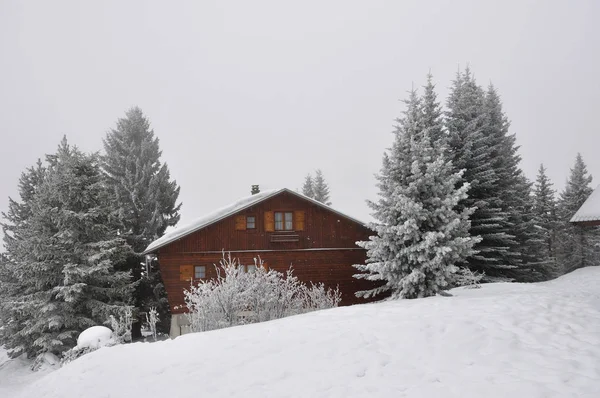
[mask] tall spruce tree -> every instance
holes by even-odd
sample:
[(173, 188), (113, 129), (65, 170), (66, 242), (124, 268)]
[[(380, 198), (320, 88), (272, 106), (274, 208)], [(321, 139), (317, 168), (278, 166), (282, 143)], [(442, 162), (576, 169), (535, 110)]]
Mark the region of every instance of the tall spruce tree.
[(302, 189), (302, 194), (310, 198), (314, 198), (314, 184), (313, 179), (310, 173), (305, 177), (305, 180)]
[(329, 187), (323, 175), (322, 170), (318, 169), (315, 174), (313, 185), (313, 190), (314, 196), (312, 198), (322, 203), (327, 205), (331, 205), (330, 198), (330, 194)]
[(31, 255), (29, 248), (25, 243), (31, 234), (27, 224), (32, 216), (32, 207), (36, 192), (43, 181), (46, 169), (39, 159), (36, 165), (27, 169), (21, 174), (18, 185), (19, 201), (9, 198), (8, 212), (1, 214), (4, 220), (2, 224), (3, 232), (3, 239), (5, 252), (0, 259), (0, 322), (3, 326), (0, 330), (0, 345), (6, 344), (10, 356), (17, 356), (24, 352), (37, 353), (30, 347), (34, 347), (35, 335), (25, 335), (22, 331), (30, 320), (30, 314), (21, 310), (25, 303), (23, 297), (32, 291), (31, 281), (23, 280), (21, 267), (25, 259)]
[(526, 282), (535, 282), (547, 279), (546, 271), (547, 265), (539, 249), (544, 244), (544, 240), (540, 235), (537, 227), (534, 210), (534, 198), (532, 194), (531, 183), (521, 172), (517, 177), (513, 189), (515, 196), (510, 202), (512, 207), (505, 208), (509, 218), (510, 232), (518, 243), (518, 247), (510, 249), (520, 256), (513, 263), (517, 266), (512, 270), (508, 271), (506, 275), (512, 277), (515, 281)]
[[(171, 180), (168, 166), (160, 161), (161, 152), (159, 148), (159, 141), (150, 127), (150, 123), (137, 106), (126, 112), (125, 118), (119, 119), (115, 128), (110, 131), (104, 140), (105, 155), (103, 159), (103, 168), (114, 206), (114, 212), (119, 221), (121, 235), (133, 249), (133, 254), (128, 258), (124, 267), (132, 271), (136, 282), (135, 305), (139, 312), (148, 311), (152, 306), (157, 308), (161, 320), (159, 330), (168, 334), (169, 328), (169, 310), (164, 287), (158, 267), (150, 267), (148, 275), (141, 254), (150, 243), (164, 234), (167, 227), (176, 225), (180, 217), (179, 212), (181, 205), (177, 203), (180, 189), (175, 181)], [(135, 323), (132, 332), (133, 338), (140, 338), (141, 321)]]
[(78, 334), (86, 328), (106, 322), (110, 315), (117, 315), (127, 307), (131, 284), (129, 273), (117, 271), (115, 267), (130, 249), (123, 239), (118, 237), (114, 228), (97, 156), (84, 154), (70, 146), (64, 138), (55, 154), (47, 156), (47, 169), (39, 164), (22, 175), (20, 187), (21, 202), (11, 201), (4, 226), (6, 255), (4, 263), (8, 264), (9, 294), (3, 298), (0, 311), (4, 320), (9, 320), (4, 326), (1, 336), (12, 357), (24, 353), (33, 356), (46, 352), (59, 354), (75, 345)]
[[(475, 246), (477, 253), (469, 258), (468, 265), (471, 270), (485, 273), (487, 281), (510, 280), (514, 278), (509, 272), (516, 268), (520, 256), (510, 250), (517, 246), (516, 237), (509, 232), (509, 216), (503, 203), (503, 196), (500, 191), (500, 174), (497, 157), (506, 152), (499, 137), (507, 127), (505, 117), (500, 111), (497, 122), (491, 120), (494, 113), (490, 99), (476, 82), (468, 68), (463, 72), (458, 72), (453, 84), (447, 103), (446, 122), (449, 150), (456, 171), (464, 169), (463, 180), (471, 185), (468, 198), (462, 201), (460, 206), (466, 208), (477, 208), (471, 217), (471, 228), (470, 232), (472, 236), (481, 236), (482, 240)], [(502, 133), (496, 130), (503, 129)]]
[(588, 174), (587, 168), (583, 160), (582, 156), (578, 153), (565, 188), (561, 194), (558, 209), (559, 219), (561, 223), (559, 234), (559, 260), (565, 272), (570, 272), (578, 268), (598, 264), (598, 254), (599, 232), (597, 227), (587, 226), (574, 226), (568, 222), (594, 190), (591, 188), (592, 176)]
[(532, 249), (541, 264), (542, 273), (546, 279), (551, 279), (560, 275), (560, 271), (557, 266), (556, 257), (556, 236), (558, 225), (555, 192), (552, 187), (553, 185), (547, 176), (545, 167), (541, 164), (539, 169), (534, 189), (534, 194), (533, 216), (537, 234), (535, 241), (535, 245)]
[(367, 249), (367, 263), (354, 266), (361, 272), (354, 277), (379, 282), (380, 285), (371, 290), (358, 292), (358, 296), (369, 297), (388, 292), (393, 298), (413, 298), (434, 295), (448, 285), (457, 264), (473, 253), (472, 246), (479, 239), (468, 237), (469, 216), (475, 209), (463, 207), (460, 212), (456, 211), (457, 204), (467, 197), (468, 183), (460, 183), (462, 172), (455, 172), (450, 161), (446, 159), (445, 147), (432, 145), (430, 134), (433, 127), (438, 125), (438, 118), (426, 121), (422, 102), (413, 90), (406, 104), (407, 108), (395, 131), (395, 140), (389, 155), (384, 154), (382, 171), (379, 176), (379, 201), (369, 203), (377, 222), (370, 226), (378, 234), (357, 245)]
[(435, 147), (447, 145), (447, 136), (445, 130), (443, 118), (443, 112), (441, 104), (437, 99), (437, 95), (435, 91), (435, 85), (433, 82), (433, 77), (430, 72), (427, 76), (427, 83), (424, 87), (424, 93), (422, 97), (423, 119), (424, 128), (427, 128), (433, 146)]
[(539, 270), (535, 270), (536, 264), (540, 264), (541, 259), (535, 257), (528, 246), (533, 245), (537, 235), (533, 222), (533, 198), (531, 194), (531, 184), (524, 175), (519, 166), (521, 159), (517, 152), (519, 148), (516, 144), (516, 136), (509, 133), (510, 123), (503, 109), (501, 100), (494, 86), (490, 84), (485, 97), (485, 108), (487, 116), (484, 132), (491, 140), (492, 155), (495, 172), (498, 177), (496, 188), (500, 200), (498, 204), (506, 216), (502, 223), (505, 234), (516, 237), (510, 246), (510, 250), (502, 257), (504, 262), (518, 268), (514, 271), (507, 274), (512, 275), (518, 280), (532, 280), (532, 274), (540, 275)]

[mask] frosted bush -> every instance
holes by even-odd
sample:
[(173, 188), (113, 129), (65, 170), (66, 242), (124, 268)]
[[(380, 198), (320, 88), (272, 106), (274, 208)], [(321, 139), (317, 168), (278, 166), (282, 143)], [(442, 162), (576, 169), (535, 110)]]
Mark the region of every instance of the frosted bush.
[(111, 314), (105, 324), (110, 325), (110, 328), (103, 326), (94, 326), (85, 330), (79, 335), (76, 346), (66, 351), (62, 354), (61, 361), (64, 365), (84, 355), (103, 347), (107, 347), (125, 343), (131, 342), (131, 330), (133, 319), (131, 307), (122, 307), (118, 309), (117, 316)]
[(151, 332), (153, 337), (154, 341), (157, 341), (157, 330), (156, 326), (160, 319), (159, 320), (159, 315), (155, 307), (151, 307), (150, 311), (146, 313), (146, 321), (149, 326)]
[(452, 279), (451, 281), (452, 285), (456, 287), (477, 288), (481, 288), (480, 282), (486, 274), (484, 273), (472, 272), (469, 268), (463, 267), (455, 267), (457, 268), (456, 272), (452, 275)]
[(131, 331), (133, 320), (132, 311), (131, 307), (125, 307), (119, 311), (118, 317), (111, 315), (109, 316), (109, 320), (107, 322), (110, 326), (113, 331), (113, 339), (115, 343), (120, 344), (128, 342), (131, 342)]
[(323, 284), (312, 284), (308, 286), (296, 278), (291, 269), (284, 273), (265, 269), (263, 261), (259, 258), (254, 260), (255, 270), (248, 273), (236, 258), (224, 254), (219, 264), (215, 266), (218, 276), (214, 279), (204, 280), (184, 291), (185, 303), (189, 312), (186, 315), (190, 323), (192, 331), (205, 331), (249, 323), (261, 322), (315, 310), (336, 307), (342, 298), (339, 290), (326, 289)]
[(66, 351), (62, 354), (61, 360), (61, 364), (65, 364), (69, 363), (78, 358), (84, 355), (94, 351), (98, 348), (86, 347), (81, 348), (77, 346), (73, 347), (73, 348)]

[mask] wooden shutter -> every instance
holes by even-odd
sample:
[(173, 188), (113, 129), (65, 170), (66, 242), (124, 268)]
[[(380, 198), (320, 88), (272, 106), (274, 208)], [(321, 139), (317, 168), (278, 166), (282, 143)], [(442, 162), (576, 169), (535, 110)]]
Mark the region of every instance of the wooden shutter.
[(188, 281), (193, 279), (194, 273), (194, 266), (192, 265), (184, 265), (180, 266), (180, 281)]
[(264, 227), (266, 232), (274, 232), (275, 227), (274, 224), (274, 215), (273, 211), (266, 211), (264, 214)]
[(244, 215), (240, 215), (235, 217), (235, 230), (246, 230), (246, 216)]
[(305, 227), (305, 212), (303, 211), (295, 211), (294, 214), (294, 229), (297, 231), (304, 231)]

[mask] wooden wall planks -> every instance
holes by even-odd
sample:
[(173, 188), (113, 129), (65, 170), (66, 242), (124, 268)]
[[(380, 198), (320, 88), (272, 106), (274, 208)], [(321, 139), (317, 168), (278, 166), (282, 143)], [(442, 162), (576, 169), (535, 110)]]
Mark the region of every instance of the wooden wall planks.
[[(366, 251), (358, 247), (354, 242), (367, 239), (373, 232), (363, 225), (302, 198), (286, 192), (283, 192), (248, 209), (239, 212), (203, 229), (186, 236), (159, 249), (157, 254), (172, 313), (184, 313), (183, 289), (190, 287), (190, 282), (180, 280), (180, 266), (206, 265), (206, 278), (216, 277), (214, 264), (218, 264), (223, 251), (229, 251), (245, 265), (254, 263), (254, 258), (259, 256), (265, 261), (269, 268), (284, 272), (293, 266), (294, 273), (302, 282), (322, 283), (331, 288), (339, 287), (342, 294), (342, 305), (347, 305), (372, 301), (356, 298), (355, 291), (372, 288), (374, 283), (353, 278), (357, 270), (351, 265), (362, 263), (366, 260)], [(265, 232), (264, 214), (271, 211), (286, 211), (295, 212), (295, 217), (303, 213), (303, 230), (292, 232), (299, 237), (297, 242), (274, 242), (272, 236), (283, 232)], [(256, 228), (251, 230), (241, 230), (241, 216), (255, 216)]]

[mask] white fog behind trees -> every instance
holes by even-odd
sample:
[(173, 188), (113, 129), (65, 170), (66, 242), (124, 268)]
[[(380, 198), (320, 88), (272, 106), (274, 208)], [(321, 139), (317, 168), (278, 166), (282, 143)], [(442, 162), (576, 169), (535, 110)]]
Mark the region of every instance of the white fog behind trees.
[[(64, 135), (84, 151), (100, 150), (103, 136), (125, 110), (137, 105), (145, 112), (160, 140), (163, 157), (181, 188), (182, 224), (247, 194), (254, 183), (265, 189), (284, 187), (297, 189), (308, 172), (321, 168), (333, 191), (330, 199), (339, 210), (368, 222), (371, 212), (363, 199), (377, 199), (374, 175), (379, 171), (382, 148), (390, 146), (393, 120), (404, 110), (400, 101), (413, 86), (419, 88), (427, 71), (433, 72), (440, 98), (446, 98), (456, 71), (470, 63), (478, 82), (485, 88), (491, 80), (499, 90), (519, 146), (524, 174), (533, 181), (542, 162), (557, 191), (563, 190), (576, 154), (580, 151), (592, 175), (600, 175), (596, 113), (599, 106), (600, 29), (594, 17), (600, 13), (600, 3), (595, 0), (568, 2), (509, 1), (492, 5), (475, 0), (443, 1), (337, 1), (285, 4), (275, 0), (219, 2), (180, 1), (176, 6), (155, 0), (88, 4), (77, 1), (44, 2), (0, 2), (0, 44), (3, 56), (0, 65), (0, 135), (11, 144), (0, 146), (0, 208), (6, 209), (8, 196), (15, 196), (20, 172), (34, 163), (41, 154), (53, 152)], [(218, 167), (220, 173), (204, 173), (202, 181), (197, 180), (200, 170)], [(244, 166), (223, 161), (223, 155), (239, 160)], [(205, 187), (215, 187), (208, 196)]]

